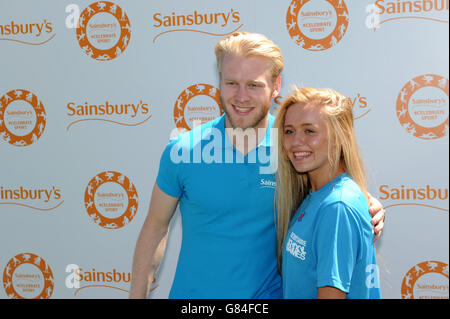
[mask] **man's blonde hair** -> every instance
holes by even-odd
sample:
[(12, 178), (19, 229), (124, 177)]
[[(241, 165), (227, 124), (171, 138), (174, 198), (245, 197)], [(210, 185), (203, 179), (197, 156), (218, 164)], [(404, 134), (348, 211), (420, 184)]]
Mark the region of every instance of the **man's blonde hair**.
[(228, 54), (246, 57), (258, 56), (267, 58), (271, 61), (272, 67), (271, 73), (273, 81), (280, 75), (284, 67), (284, 60), (280, 48), (262, 34), (243, 32), (237, 32), (223, 39), (216, 44), (215, 49), (218, 70), (220, 75), (222, 74), (222, 64), (224, 56)]
[(331, 168), (330, 179), (336, 174), (341, 164), (345, 172), (359, 185), (367, 200), (366, 176), (364, 167), (355, 136), (352, 106), (351, 100), (339, 93), (330, 89), (296, 88), (293, 93), (280, 106), (274, 126), (278, 131), (278, 168), (276, 176), (277, 241), (277, 249), (278, 265), (281, 270), (281, 258), (284, 245), (284, 240), (292, 217), (308, 194), (311, 187), (307, 173), (298, 173), (291, 163), (289, 158), (284, 149), (284, 126), (286, 113), (290, 106), (297, 104), (304, 105), (309, 104), (322, 109), (325, 115), (325, 120), (328, 132), (328, 159)]

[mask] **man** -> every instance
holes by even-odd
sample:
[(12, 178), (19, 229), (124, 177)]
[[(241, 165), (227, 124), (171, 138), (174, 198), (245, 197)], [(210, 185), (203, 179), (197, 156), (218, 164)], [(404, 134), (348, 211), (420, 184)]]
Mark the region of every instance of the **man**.
[[(179, 202), (182, 221), (182, 244), (174, 281), (169, 298), (282, 298), (281, 281), (277, 268), (276, 253), (276, 237), (274, 203), (275, 178), (270, 169), (266, 170), (274, 161), (267, 161), (267, 153), (271, 153), (271, 129), (274, 119), (269, 113), (272, 100), (279, 94), (284, 63), (280, 49), (264, 36), (245, 32), (235, 34), (218, 42), (215, 49), (220, 80), (221, 103), (225, 113), (222, 117), (195, 128), (167, 145), (161, 158), (159, 173), (153, 191), (149, 211), (136, 245), (133, 265), (130, 298), (147, 298), (152, 278), (163, 256), (170, 221)], [(383, 225), (384, 212), (377, 201), (375, 207), (371, 207), (372, 212), (379, 212), (372, 221), (376, 226), (374, 230), (378, 237)]]

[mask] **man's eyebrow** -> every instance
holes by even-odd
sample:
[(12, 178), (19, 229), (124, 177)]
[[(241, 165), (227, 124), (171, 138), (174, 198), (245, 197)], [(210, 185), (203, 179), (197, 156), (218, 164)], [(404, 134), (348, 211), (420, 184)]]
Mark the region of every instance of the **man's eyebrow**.
[(264, 81), (258, 80), (249, 80), (248, 83), (262, 85), (266, 86), (264, 85), (266, 85)]

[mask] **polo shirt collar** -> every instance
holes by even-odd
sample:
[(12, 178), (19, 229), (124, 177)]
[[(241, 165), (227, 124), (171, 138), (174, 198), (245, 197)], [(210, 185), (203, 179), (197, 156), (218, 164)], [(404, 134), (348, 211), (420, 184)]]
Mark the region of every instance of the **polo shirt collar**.
[[(275, 119), (274, 115), (269, 114), (268, 128), (267, 129), (265, 136), (262, 141), (258, 144), (257, 148), (262, 146), (265, 147), (270, 147), (272, 146), (271, 133)], [(234, 146), (231, 142), (226, 134), (225, 127), (225, 120), (226, 114), (222, 115), (218, 122), (217, 127), (221, 132), (224, 139), (223, 147), (221, 148), (226, 149), (232, 149), (235, 147)]]

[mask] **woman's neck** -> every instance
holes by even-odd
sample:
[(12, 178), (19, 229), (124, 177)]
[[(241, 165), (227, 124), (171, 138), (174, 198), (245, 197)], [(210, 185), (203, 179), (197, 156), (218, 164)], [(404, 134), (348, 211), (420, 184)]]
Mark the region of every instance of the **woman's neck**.
[(332, 170), (330, 166), (328, 172), (310, 172), (309, 171), (308, 176), (310, 183), (312, 192), (314, 192), (320, 189), (327, 184), (332, 180), (338, 176), (345, 172), (344, 165), (341, 163), (338, 168), (334, 174), (332, 174)]

